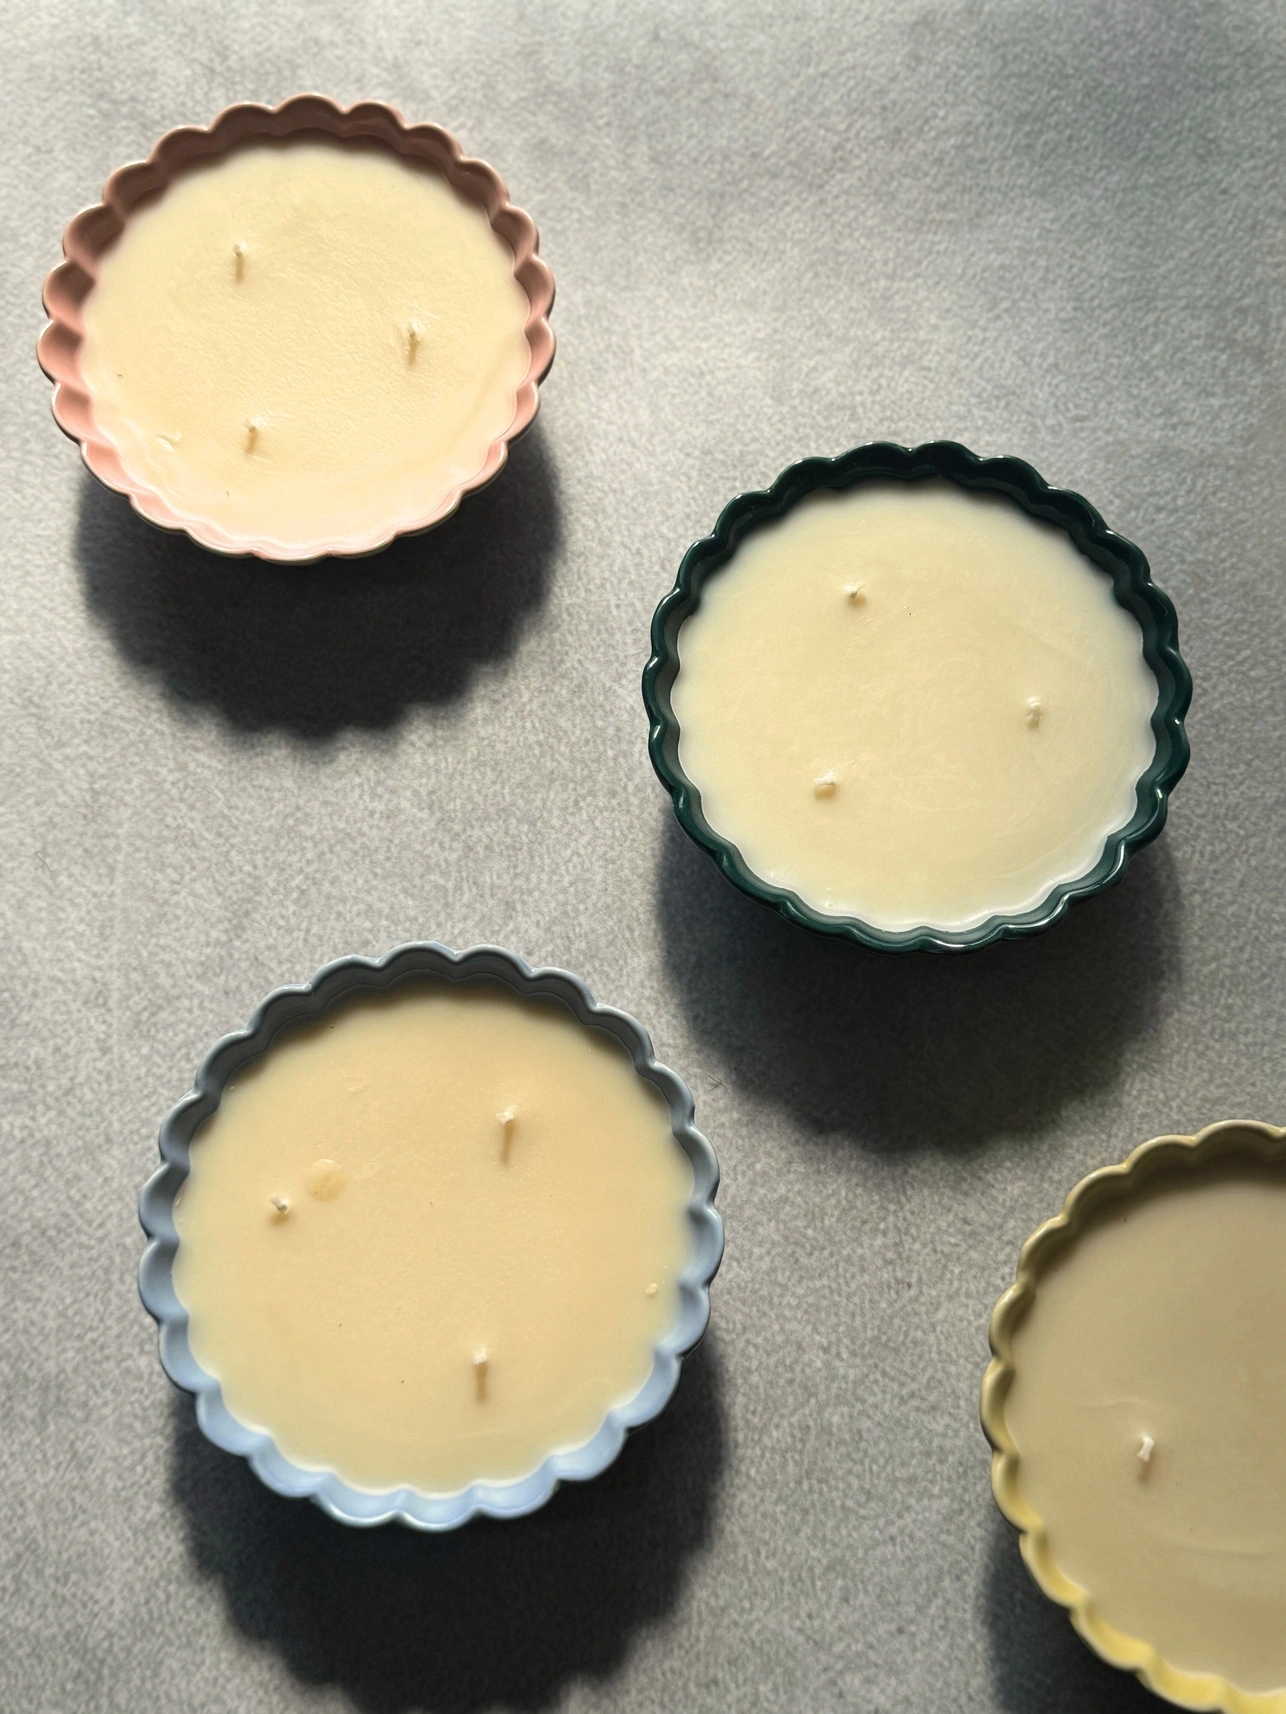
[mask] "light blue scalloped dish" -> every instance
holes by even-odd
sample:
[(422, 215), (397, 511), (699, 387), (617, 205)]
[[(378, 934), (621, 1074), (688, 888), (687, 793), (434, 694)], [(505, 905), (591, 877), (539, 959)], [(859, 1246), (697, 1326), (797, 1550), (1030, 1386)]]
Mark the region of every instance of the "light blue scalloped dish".
[[(354, 957), (328, 964), (306, 985), (279, 988), (269, 995), (244, 1029), (224, 1037), (210, 1050), (197, 1075), (194, 1089), (168, 1116), (159, 1135), (162, 1163), (140, 1197), (140, 1219), (149, 1241), (139, 1269), (140, 1296), (159, 1327), (161, 1361), (172, 1382), (194, 1395), (199, 1426), (215, 1445), (246, 1458), (265, 1485), (288, 1497), (307, 1496), (338, 1521), (366, 1527), (394, 1520), (431, 1532), (454, 1529), (476, 1515), (519, 1517), (541, 1507), (564, 1481), (583, 1481), (598, 1475), (618, 1457), (627, 1433), (659, 1415), (676, 1387), (683, 1357), (700, 1342), (709, 1321), (709, 1287), (723, 1257), (723, 1221), (714, 1207), (720, 1171), (711, 1145), (694, 1126), (694, 1099), (682, 1079), (655, 1059), (649, 1034), (633, 1017), (596, 1002), (582, 981), (562, 969), (533, 970), (515, 955), (488, 945), (458, 953), (432, 942), (400, 946), (378, 961)], [(174, 1218), (175, 1199), (189, 1172), (189, 1146), (202, 1123), (214, 1112), (230, 1079), (246, 1064), (264, 1054), (284, 1027), (321, 1016), (340, 999), (426, 978), (456, 983), (477, 979), (497, 980), (521, 997), (558, 999), (587, 1028), (602, 1030), (625, 1047), (639, 1075), (657, 1087), (667, 1104), (674, 1136), (692, 1166), (695, 1184), (687, 1207), (693, 1253), (679, 1280), (678, 1318), (655, 1348), (651, 1375), (633, 1398), (609, 1411), (596, 1433), (584, 1445), (550, 1455), (532, 1475), (509, 1482), (479, 1482), (454, 1495), (424, 1494), (405, 1488), (377, 1493), (354, 1488), (332, 1471), (302, 1468), (286, 1457), (267, 1432), (249, 1427), (232, 1415), (217, 1380), (197, 1363), (188, 1341), (188, 1316), (172, 1281), (179, 1241)]]

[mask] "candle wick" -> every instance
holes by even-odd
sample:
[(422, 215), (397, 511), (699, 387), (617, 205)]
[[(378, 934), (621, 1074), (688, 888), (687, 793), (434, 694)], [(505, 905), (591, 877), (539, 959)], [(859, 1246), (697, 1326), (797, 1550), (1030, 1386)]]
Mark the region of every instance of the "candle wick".
[(274, 1212), (274, 1217), (279, 1219), (283, 1218), (289, 1213), (290, 1205), (286, 1198), (275, 1195), (269, 1198), (270, 1204)]
[(813, 787), (814, 796), (820, 799), (834, 797), (838, 784), (838, 779), (834, 772), (830, 772), (814, 780)]
[(509, 1107), (498, 1115), (502, 1133), (501, 1148), (501, 1161), (508, 1165), (516, 1118), (516, 1113), (514, 1107)]
[(235, 241), (232, 247), (234, 262), (234, 277), (239, 282), (244, 279), (245, 260), (247, 253), (247, 245), (241, 241)]
[(865, 586), (859, 582), (851, 585), (845, 586), (844, 593), (849, 604), (855, 606), (863, 606), (866, 600)]
[(245, 441), (245, 449), (247, 453), (253, 453), (256, 449), (257, 443), (264, 424), (261, 418), (252, 418), (246, 420), (245, 427), (246, 436)]
[(658, 1286), (655, 1282), (649, 1284), (646, 1288), (645, 1295), (650, 1298), (656, 1296), (658, 1290)]
[(473, 1360), (476, 1388), (476, 1395), (478, 1402), (485, 1402), (487, 1395), (487, 1386), (489, 1363), (489, 1357), (485, 1348), (480, 1348), (474, 1355)]
[(1026, 707), (1027, 711), (1027, 725), (1033, 729), (1039, 726), (1044, 710), (1043, 703), (1039, 697), (1034, 696), (1027, 699)]
[(1149, 1466), (1155, 1446), (1155, 1440), (1148, 1434), (1144, 1433), (1141, 1438), (1141, 1443), (1136, 1455), (1137, 1459), (1145, 1466)]
[(415, 364), (418, 348), (423, 339), (425, 330), (423, 322), (418, 319), (412, 319), (408, 325), (407, 334), (408, 355), (407, 357), (408, 367)]

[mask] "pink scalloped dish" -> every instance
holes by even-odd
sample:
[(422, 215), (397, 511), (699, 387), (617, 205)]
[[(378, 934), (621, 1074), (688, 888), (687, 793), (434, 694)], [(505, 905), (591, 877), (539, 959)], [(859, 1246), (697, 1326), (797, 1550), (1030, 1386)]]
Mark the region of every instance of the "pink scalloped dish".
[(100, 203), (76, 216), (63, 236), (65, 259), (46, 280), (39, 361), (54, 384), (54, 419), (78, 443), (88, 469), (155, 525), (182, 530), (209, 550), (285, 562), (365, 554), (438, 523), (503, 469), (510, 443), (532, 423), (555, 348), (548, 320), (555, 289), (532, 219), (510, 203), (502, 178), (435, 125), (408, 125), (392, 107), (368, 102), (345, 109), (320, 96), (301, 95), (275, 108), (243, 104), (226, 109), (209, 129), (183, 128), (164, 135), (147, 160), (112, 174)]

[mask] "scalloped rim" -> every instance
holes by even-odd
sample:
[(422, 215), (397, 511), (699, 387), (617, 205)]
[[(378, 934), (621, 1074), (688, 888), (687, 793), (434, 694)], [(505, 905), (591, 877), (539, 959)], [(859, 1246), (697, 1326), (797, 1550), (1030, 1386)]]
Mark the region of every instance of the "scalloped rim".
[(1090, 1595), (1065, 1576), (1054, 1562), (1043, 1521), (1021, 1494), (1020, 1457), (1008, 1427), (1004, 1407), (1015, 1374), (1012, 1335), (1035, 1297), (1040, 1277), (1054, 1259), (1076, 1239), (1089, 1219), (1110, 1202), (1135, 1195), (1158, 1176), (1181, 1169), (1195, 1172), (1218, 1156), (1245, 1155), (1278, 1167), (1286, 1167), (1286, 1130), (1257, 1121), (1229, 1120), (1207, 1126), (1194, 1136), (1165, 1135), (1139, 1145), (1122, 1163), (1090, 1173), (1070, 1192), (1059, 1215), (1045, 1222), (1022, 1246), (1014, 1283), (999, 1300), (992, 1315), (989, 1336), (993, 1357), (983, 1379), (980, 1404), (981, 1424), (992, 1449), (992, 1490), (1001, 1512), (1019, 1532), (1022, 1555), (1036, 1583), (1048, 1597), (1068, 1609), (1074, 1627), (1094, 1651), (1109, 1664), (1134, 1672), (1150, 1690), (1184, 1708), (1224, 1710), (1224, 1714), (1286, 1714), (1286, 1689), (1247, 1693), (1217, 1675), (1197, 1675), (1175, 1668), (1144, 1640), (1124, 1633), (1101, 1618)]
[[(493, 481), (506, 463), (509, 444), (530, 426), (539, 409), (539, 386), (552, 364), (556, 344), (547, 319), (556, 294), (552, 273), (539, 256), (539, 234), (531, 217), (510, 203), (503, 178), (484, 161), (465, 156), (457, 139), (436, 124), (408, 125), (397, 108), (368, 100), (345, 109), (324, 96), (300, 93), (274, 108), (253, 103), (226, 107), (208, 128), (184, 127), (165, 133), (144, 162), (125, 165), (108, 178), (100, 203), (82, 211), (69, 223), (63, 238), (64, 261), (45, 280), (42, 301), (50, 319), (37, 341), (38, 362), (54, 386), (52, 410), (59, 427), (80, 446), (85, 466), (109, 488), (126, 495), (139, 515), (164, 529), (184, 531), (202, 546), (222, 555), (248, 554), (277, 562), (305, 562), (328, 556), (358, 557), (379, 551), (396, 537), (427, 530), (453, 514), (463, 497)], [(99, 265), (139, 202), (161, 193), (184, 169), (258, 141), (311, 133), (341, 140), (370, 139), (437, 170), (459, 193), (486, 211), (492, 228), (514, 256), (513, 273), (530, 304), (525, 333), (530, 353), (529, 371), (517, 390), (514, 415), (507, 430), (491, 444), (477, 473), (446, 492), (428, 512), (393, 521), (358, 537), (330, 537), (292, 544), (264, 536), (237, 536), (210, 521), (172, 505), (161, 492), (127, 472), (116, 447), (95, 422), (90, 391), (80, 369), (84, 302), (96, 283)]]
[[(514, 954), (490, 945), (456, 952), (431, 941), (400, 946), (378, 961), (353, 956), (327, 964), (305, 985), (278, 988), (263, 1001), (245, 1028), (220, 1039), (202, 1062), (193, 1091), (171, 1111), (159, 1134), (162, 1163), (141, 1193), (138, 1214), (149, 1241), (140, 1265), (139, 1288), (143, 1303), (158, 1324), (161, 1362), (172, 1381), (194, 1395), (199, 1426), (215, 1445), (245, 1457), (265, 1485), (286, 1496), (308, 1496), (340, 1522), (367, 1527), (394, 1520), (428, 1531), (452, 1530), (478, 1514), (510, 1518), (530, 1513), (548, 1501), (562, 1481), (583, 1481), (601, 1473), (619, 1454), (627, 1433), (660, 1414), (676, 1387), (682, 1360), (703, 1338), (709, 1319), (709, 1287), (723, 1257), (723, 1221), (713, 1206), (720, 1175), (714, 1149), (695, 1127), (693, 1095), (677, 1075), (655, 1059), (649, 1034), (637, 1020), (620, 1010), (598, 1004), (584, 983), (564, 969), (532, 969)], [(199, 1366), (188, 1343), (188, 1317), (173, 1284), (172, 1269), (179, 1242), (174, 1220), (174, 1200), (189, 1172), (189, 1144), (236, 1071), (268, 1050), (279, 1032), (293, 1023), (322, 1016), (334, 1003), (355, 993), (385, 991), (400, 983), (428, 979), (458, 982), (480, 979), (497, 980), (521, 997), (552, 998), (563, 1003), (583, 1027), (603, 1030), (625, 1047), (639, 1075), (655, 1085), (667, 1102), (674, 1136), (693, 1167), (694, 1187), (686, 1209), (693, 1239), (692, 1257), (679, 1279), (680, 1306), (676, 1322), (655, 1347), (652, 1372), (635, 1397), (609, 1410), (600, 1428), (584, 1445), (550, 1455), (530, 1476), (510, 1482), (478, 1482), (454, 1495), (425, 1495), (406, 1487), (377, 1494), (350, 1486), (332, 1471), (301, 1468), (286, 1457), (267, 1432), (246, 1427), (227, 1409), (218, 1380)]]
[[(1148, 562), (1139, 547), (1109, 530), (1096, 510), (1080, 494), (1050, 487), (1031, 465), (1013, 457), (983, 459), (956, 442), (938, 440), (912, 449), (885, 442), (868, 443), (833, 458), (808, 458), (786, 468), (768, 490), (740, 493), (725, 506), (712, 533), (691, 545), (681, 562), (674, 587), (656, 608), (651, 627), (651, 657), (643, 674), (643, 699), (650, 718), (649, 752), (656, 773), (669, 792), (679, 824), (739, 889), (803, 927), (845, 937), (877, 950), (961, 951), (1042, 931), (1063, 916), (1073, 900), (1095, 894), (1118, 880), (1131, 853), (1156, 838), (1165, 824), (1168, 796), (1187, 766), (1190, 750), (1183, 723), (1192, 695), (1192, 678), (1178, 651), (1177, 618), (1171, 600), (1152, 582)], [(806, 496), (824, 488), (843, 491), (871, 478), (913, 481), (940, 476), (967, 489), (1002, 493), (1032, 515), (1061, 525), (1079, 551), (1111, 576), (1117, 601), (1133, 615), (1142, 630), (1144, 659), (1158, 682), (1158, 699), (1151, 723), (1155, 739), (1154, 758), (1138, 782), (1135, 814), (1123, 828), (1109, 836), (1100, 860), (1083, 877), (1057, 884), (1039, 905), (1021, 915), (996, 915), (963, 931), (920, 926), (901, 931), (883, 930), (858, 918), (820, 912), (792, 891), (772, 885), (754, 873), (733, 843), (712, 829), (703, 814), (699, 792), (678, 761), (679, 728), (670, 693), (679, 669), (678, 637), (684, 621), (698, 608), (703, 584), (730, 559), (748, 532), (779, 518)]]

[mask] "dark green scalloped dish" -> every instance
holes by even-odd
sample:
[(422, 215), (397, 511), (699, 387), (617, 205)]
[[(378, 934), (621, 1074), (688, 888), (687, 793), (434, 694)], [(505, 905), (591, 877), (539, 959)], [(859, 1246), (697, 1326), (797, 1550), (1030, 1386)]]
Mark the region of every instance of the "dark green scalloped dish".
[[(787, 468), (769, 490), (738, 495), (723, 510), (712, 534), (694, 543), (681, 563), (674, 587), (656, 609), (651, 630), (652, 655), (643, 674), (643, 697), (651, 721), (649, 750), (656, 773), (671, 794), (678, 823), (740, 889), (798, 924), (882, 950), (965, 950), (1043, 930), (1059, 919), (1072, 901), (1101, 891), (1119, 878), (1131, 853), (1153, 840), (1164, 827), (1169, 794), (1185, 770), (1190, 752), (1183, 721), (1192, 696), (1192, 678), (1178, 650), (1177, 620), (1172, 601), (1152, 583), (1148, 562), (1139, 547), (1109, 530), (1095, 509), (1077, 493), (1051, 488), (1030, 465), (1013, 457), (982, 459), (955, 442), (942, 441), (910, 449), (890, 443), (871, 443), (831, 459), (809, 458)], [(1129, 822), (1109, 837), (1099, 861), (1082, 877), (1057, 884), (1037, 907), (1018, 915), (997, 915), (961, 931), (922, 927), (895, 932), (881, 929), (852, 916), (831, 915), (813, 908), (793, 892), (767, 883), (750, 870), (737, 847), (711, 828), (702, 811), (700, 793), (679, 764), (679, 726), (670, 698), (679, 667), (678, 637), (685, 620), (698, 608), (704, 583), (727, 563), (750, 532), (779, 518), (814, 490), (844, 491), (870, 479), (913, 481), (943, 477), (963, 488), (1004, 494), (1032, 516), (1061, 525), (1077, 549), (1110, 576), (1117, 602), (1134, 616), (1142, 631), (1144, 660), (1158, 683), (1158, 697), (1151, 721), (1155, 742), (1153, 760), (1138, 781), (1135, 812)]]

